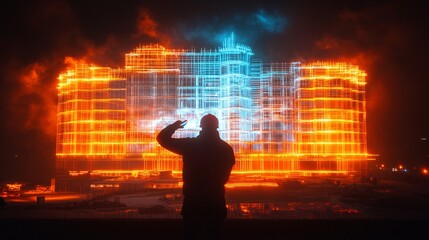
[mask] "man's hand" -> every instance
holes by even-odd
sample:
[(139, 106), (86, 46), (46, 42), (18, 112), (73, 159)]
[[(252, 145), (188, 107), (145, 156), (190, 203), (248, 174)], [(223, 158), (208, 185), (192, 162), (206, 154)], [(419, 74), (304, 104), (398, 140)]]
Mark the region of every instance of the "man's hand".
[(187, 121), (187, 120), (182, 121), (178, 120), (176, 122), (172, 124), (173, 128), (176, 129), (182, 128), (186, 125)]

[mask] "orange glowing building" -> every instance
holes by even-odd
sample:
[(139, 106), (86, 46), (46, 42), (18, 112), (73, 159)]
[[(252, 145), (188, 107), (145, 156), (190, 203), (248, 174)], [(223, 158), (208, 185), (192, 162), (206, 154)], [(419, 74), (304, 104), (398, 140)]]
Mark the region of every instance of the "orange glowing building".
[(364, 170), (369, 157), (366, 144), (365, 73), (356, 66), (344, 62), (278, 63), (266, 64), (255, 58), (251, 48), (235, 42), (233, 34), (216, 50), (188, 50), (168, 49), (156, 44), (142, 45), (125, 55), (125, 66), (122, 70), (85, 64), (77, 64), (59, 75), (58, 92), (57, 135), (57, 168), (71, 172), (98, 172), (106, 174), (118, 174), (129, 171), (162, 171), (167, 170), (181, 172), (181, 158), (160, 147), (155, 140), (156, 135), (162, 128), (178, 119), (189, 120), (186, 128), (176, 132), (175, 137), (193, 137), (199, 134), (199, 119), (207, 113), (215, 114), (220, 120), (219, 132), (222, 138), (233, 146), (238, 161), (232, 172), (238, 173), (297, 174), (305, 175), (325, 173), (344, 174)]
[(301, 65), (299, 77), (295, 81), (295, 108), (297, 113), (296, 120), (296, 151), (300, 156), (300, 169), (337, 170), (352, 171), (362, 167), (362, 159), (367, 159), (365, 98), (365, 80), (366, 74), (355, 66), (349, 64), (332, 62), (315, 62)]

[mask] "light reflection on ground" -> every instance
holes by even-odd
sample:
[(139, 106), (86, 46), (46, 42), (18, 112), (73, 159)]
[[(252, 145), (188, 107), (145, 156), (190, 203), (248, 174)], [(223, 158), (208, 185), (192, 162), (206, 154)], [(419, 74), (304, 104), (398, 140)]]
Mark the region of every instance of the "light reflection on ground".
[[(313, 182), (306, 180), (278, 184), (270, 181), (253, 184), (235, 182), (227, 187), (226, 195), (228, 211), (228, 218), (233, 219), (354, 219), (377, 218), (417, 218), (429, 216), (428, 198), (426, 186), (410, 185), (385, 181), (377, 185), (359, 184), (352, 182), (326, 181)], [(175, 189), (153, 189), (137, 193), (100, 195), (96, 194), (64, 193), (24, 194), (19, 198), (6, 199), (7, 206), (0, 210), (0, 218), (131, 218), (154, 219), (174, 219), (181, 218), (180, 213), (182, 198), (180, 187)], [(37, 196), (44, 196), (44, 202), (39, 202)], [(408, 205), (411, 200), (414, 205)]]
[(276, 182), (238, 182), (236, 183), (228, 183), (224, 186), (228, 189), (229, 188), (247, 187), (278, 187), (278, 183)]
[(31, 194), (24, 194), (19, 198), (13, 198), (7, 199), (7, 202), (14, 203), (37, 203), (37, 197), (39, 196), (43, 196), (44, 198), (45, 203), (54, 203), (63, 202), (76, 201), (80, 201), (87, 200), (88, 198), (88, 194), (70, 193), (50, 193), (46, 194), (39, 194), (35, 195)]

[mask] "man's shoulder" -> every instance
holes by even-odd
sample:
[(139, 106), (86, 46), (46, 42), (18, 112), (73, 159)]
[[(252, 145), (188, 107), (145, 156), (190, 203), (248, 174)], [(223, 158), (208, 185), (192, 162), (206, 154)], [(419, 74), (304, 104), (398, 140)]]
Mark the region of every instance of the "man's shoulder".
[(222, 146), (226, 149), (228, 149), (232, 151), (233, 149), (231, 145), (227, 142), (223, 140), (221, 140)]

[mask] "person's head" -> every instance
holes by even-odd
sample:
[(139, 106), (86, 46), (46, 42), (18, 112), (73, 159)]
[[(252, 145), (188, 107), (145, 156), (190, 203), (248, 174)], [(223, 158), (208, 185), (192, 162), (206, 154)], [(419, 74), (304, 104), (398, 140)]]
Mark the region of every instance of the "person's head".
[(212, 129), (210, 130), (216, 130), (219, 126), (218, 118), (211, 114), (208, 114), (203, 117), (202, 118), (200, 122), (200, 126), (203, 130), (207, 129), (206, 130)]

